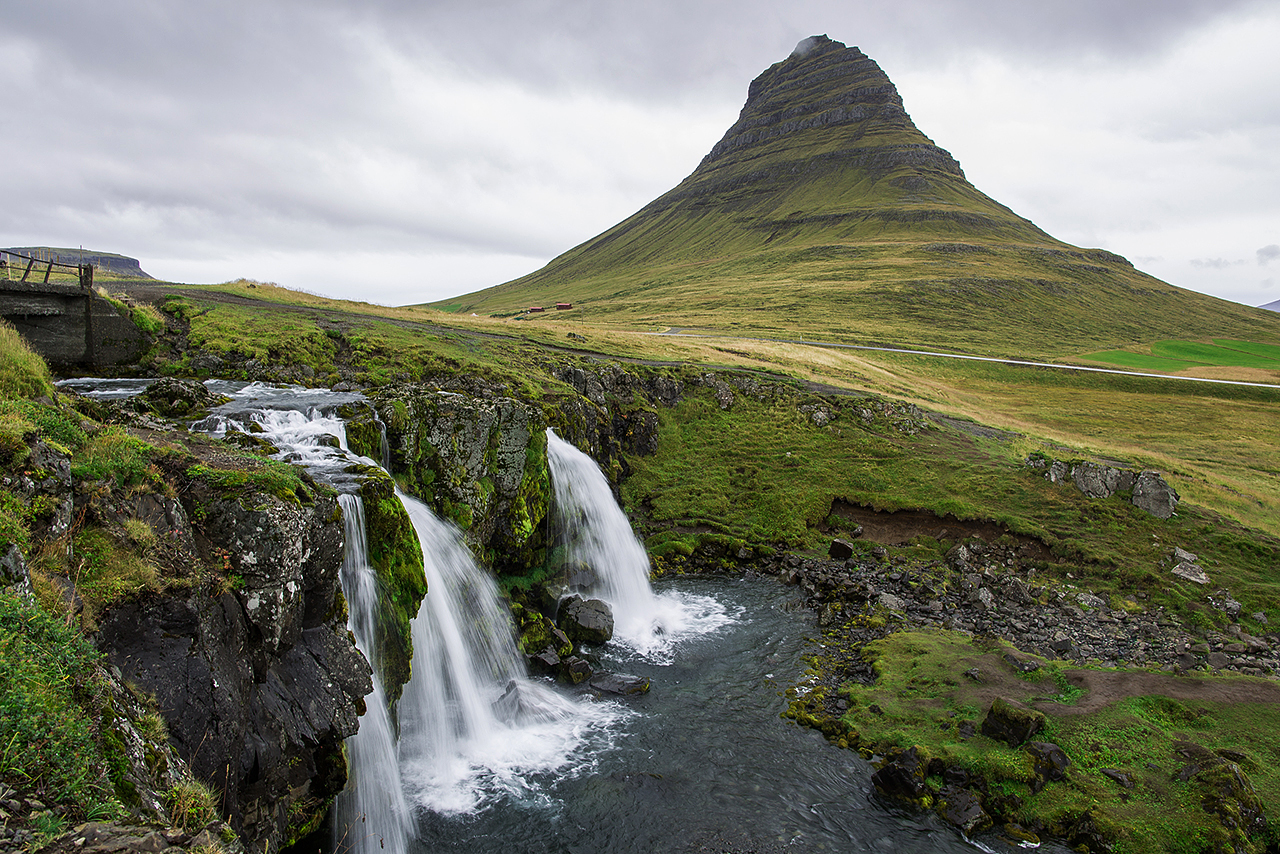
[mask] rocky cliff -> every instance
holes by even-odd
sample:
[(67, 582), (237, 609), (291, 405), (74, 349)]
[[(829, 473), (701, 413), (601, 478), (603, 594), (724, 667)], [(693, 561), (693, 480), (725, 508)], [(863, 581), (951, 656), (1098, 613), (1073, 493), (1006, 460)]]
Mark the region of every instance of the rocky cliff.
[[(346, 607), (337, 578), (343, 554), (342, 515), (335, 496), (288, 466), (240, 453), (221, 443), (167, 431), (156, 417), (131, 415), (131, 428), (82, 418), (63, 402), (20, 406), (27, 427), (15, 443), (11, 430), (0, 431), (1, 486), (6, 496), (1, 544), (5, 585), (83, 628), (116, 678), (165, 721), (131, 752), (143, 756), (175, 755), (164, 767), (187, 768), (219, 794), (218, 811), (251, 850), (275, 851), (316, 828), (347, 779), (342, 740), (355, 733), (371, 685), (369, 668), (346, 629)], [(139, 819), (168, 825), (171, 780), (152, 774), (109, 772), (111, 796)], [(130, 739), (107, 740), (108, 767), (120, 768), (109, 745)], [(85, 399), (81, 408), (103, 416), (102, 407)]]

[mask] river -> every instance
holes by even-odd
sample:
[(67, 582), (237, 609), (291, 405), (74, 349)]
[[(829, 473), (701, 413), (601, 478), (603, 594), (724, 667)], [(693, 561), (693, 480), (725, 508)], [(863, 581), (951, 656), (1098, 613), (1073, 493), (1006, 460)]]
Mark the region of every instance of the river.
[[(649, 608), (670, 622), (670, 607), (683, 610), (672, 631), (589, 650), (600, 669), (650, 678), (650, 692), (622, 699), (592, 697), (591, 693), (536, 678), (521, 690), (530, 696), (560, 694), (563, 707), (552, 730), (537, 729), (549, 716), (505, 729), (499, 726), (458, 756), (464, 770), (443, 789), (429, 777), (445, 764), (406, 754), (406, 741), (399, 745), (405, 799), (380, 795), (357, 811), (378, 812), (378, 805), (401, 817), (389, 823), (369, 815), (376, 849), (425, 853), (457, 851), (511, 854), (680, 851), (685, 852), (960, 852), (1013, 850), (994, 833), (970, 842), (930, 813), (902, 807), (875, 794), (869, 780), (874, 769), (855, 752), (834, 747), (818, 733), (785, 720), (785, 689), (802, 681), (807, 640), (815, 632), (813, 615), (799, 606), (795, 591), (770, 578), (685, 576), (655, 583)], [(285, 458), (336, 476), (346, 452), (317, 442), (317, 436), (344, 432), (331, 414), (337, 404), (357, 396), (216, 383), (238, 400), (220, 409), (224, 417), (251, 417), (268, 425)], [(93, 388), (107, 398), (135, 393), (143, 386), (120, 383)], [(333, 851), (333, 836), (313, 837), (305, 847)], [(395, 745), (385, 745), (381, 765), (394, 760)], [(445, 582), (433, 581), (434, 596), (440, 596)], [(412, 701), (412, 682), (400, 712)], [(432, 620), (425, 605), (419, 621)]]

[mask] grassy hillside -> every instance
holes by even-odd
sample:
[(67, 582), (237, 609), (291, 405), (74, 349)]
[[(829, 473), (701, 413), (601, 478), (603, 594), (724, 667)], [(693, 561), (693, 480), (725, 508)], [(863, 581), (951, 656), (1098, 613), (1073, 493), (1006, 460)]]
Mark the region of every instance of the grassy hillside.
[(733, 331), (779, 338), (803, 336), (859, 343), (882, 342), (1002, 355), (1058, 356), (1174, 337), (1227, 337), (1280, 344), (1280, 315), (1175, 288), (1135, 269), (1122, 257), (1100, 250), (1082, 250), (1057, 240), (969, 184), (956, 161), (914, 126), (889, 78), (860, 51), (823, 38), (809, 52), (773, 65), (753, 82), (741, 117), (687, 179), (624, 221), (519, 280), (435, 304), (454, 312), (513, 315), (532, 305), (573, 302), (574, 310), (529, 316), (541, 324), (580, 322), (642, 328), (666, 325)]

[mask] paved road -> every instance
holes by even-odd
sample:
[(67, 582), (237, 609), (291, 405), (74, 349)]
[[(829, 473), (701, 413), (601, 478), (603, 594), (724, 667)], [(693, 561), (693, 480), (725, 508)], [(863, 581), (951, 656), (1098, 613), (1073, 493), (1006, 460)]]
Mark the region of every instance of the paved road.
[(916, 355), (1073, 371), (1098, 373), (1239, 386), (1280, 389), (1280, 384), (1274, 384), (1161, 374), (1021, 360), (899, 348), (858, 345), (802, 339), (768, 339), (689, 332), (677, 327), (672, 327), (664, 332), (646, 334), (667, 336), (762, 342), (767, 343), (790, 343), (817, 347), (847, 349)]

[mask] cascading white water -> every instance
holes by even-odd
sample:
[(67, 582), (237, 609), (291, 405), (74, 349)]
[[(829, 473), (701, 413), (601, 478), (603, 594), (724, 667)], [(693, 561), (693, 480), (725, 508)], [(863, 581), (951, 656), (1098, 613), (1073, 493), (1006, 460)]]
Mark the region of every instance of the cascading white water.
[(628, 646), (644, 658), (669, 662), (676, 643), (691, 634), (702, 634), (732, 621), (720, 603), (709, 597), (671, 593), (655, 596), (649, 581), (649, 559), (598, 465), (585, 453), (547, 429), (547, 451), (555, 497), (557, 523), (567, 543), (569, 562), (582, 562), (591, 568), (594, 579), (582, 585), (582, 592), (609, 602), (614, 614), (614, 639)]
[(400, 705), (402, 775), (413, 802), (439, 813), (471, 812), (485, 799), (497, 795), (524, 798), (530, 795), (529, 778), (546, 771), (568, 776), (582, 746), (606, 735), (609, 725), (625, 714), (618, 705), (567, 699), (544, 683), (527, 678), (514, 641), (511, 624), (492, 578), (477, 566), (456, 531), (417, 500), (400, 495), (422, 543), (429, 593), (413, 626), (414, 669)]
[[(346, 741), (349, 781), (335, 801), (333, 812), (333, 837), (335, 849), (344, 854), (404, 854), (413, 831), (411, 811), (404, 795), (397, 758), (395, 727), (379, 676), (376, 655), (376, 616), (380, 603), (377, 575), (369, 563), (363, 502), (358, 495), (343, 492), (337, 497), (344, 514), (344, 549), (340, 581), (348, 606), (348, 625), (359, 649), (373, 667), (373, 691), (366, 699), (366, 712), (361, 718), (359, 732)], [(342, 470), (357, 460), (347, 449), (344, 421), (313, 405), (304, 412), (286, 407), (294, 402), (289, 390), (253, 384), (234, 391), (237, 401), (207, 419), (199, 427), (215, 435), (224, 435), (229, 429), (256, 430), (280, 449), (279, 458), (304, 466), (329, 483), (354, 485)]]
[[(347, 536), (341, 579), (349, 610), (349, 625), (363, 654), (375, 665), (374, 690), (357, 734), (347, 741), (350, 782), (335, 804), (335, 847), (346, 854), (404, 853), (413, 839), (414, 807), (442, 813), (470, 813), (492, 797), (539, 798), (534, 779), (541, 773), (567, 778), (595, 764), (593, 747), (607, 748), (613, 724), (630, 714), (616, 704), (566, 698), (547, 684), (527, 678), (515, 644), (511, 624), (493, 581), (475, 562), (457, 532), (416, 499), (397, 492), (413, 524), (423, 552), (428, 593), (412, 624), (413, 674), (398, 703), (399, 738), (376, 672), (375, 623), (379, 597), (377, 575), (368, 563), (363, 508), (353, 477), (343, 472), (352, 462), (373, 463), (347, 451), (344, 423), (330, 413), (341, 402), (320, 392), (255, 385), (218, 389), (237, 397), (198, 427), (217, 436), (232, 428), (257, 431), (282, 450), (277, 458), (306, 466), (319, 478), (340, 488)], [(389, 456), (384, 433), (381, 452), (384, 466)]]
[(369, 564), (363, 503), (358, 495), (343, 494), (338, 497), (344, 513), (345, 546), (340, 578), (343, 591), (348, 603), (348, 624), (359, 648), (374, 668), (373, 692), (366, 700), (367, 711), (361, 720), (358, 733), (346, 741), (349, 775), (348, 784), (334, 804), (334, 849), (347, 854), (404, 853), (412, 831), (412, 819), (399, 774), (394, 728), (383, 687), (377, 675), (376, 642), (376, 609), (380, 600), (376, 574)]

